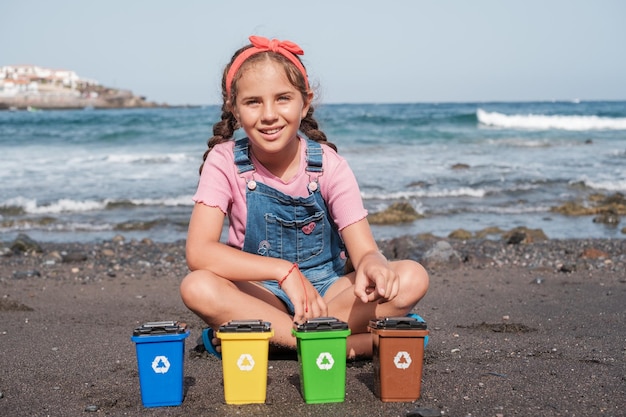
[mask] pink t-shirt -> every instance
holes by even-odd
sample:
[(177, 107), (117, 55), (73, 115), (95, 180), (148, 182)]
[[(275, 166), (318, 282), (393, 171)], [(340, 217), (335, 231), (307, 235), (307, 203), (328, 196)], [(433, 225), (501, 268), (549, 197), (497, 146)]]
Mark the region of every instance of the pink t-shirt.
[[(228, 244), (238, 248), (243, 247), (247, 216), (246, 195), (246, 179), (237, 172), (233, 153), (234, 141), (229, 141), (214, 147), (208, 155), (203, 167), (197, 190), (193, 198), (194, 202), (219, 208), (229, 217), (229, 231)], [(323, 151), (323, 173), (318, 179), (322, 196), (328, 207), (332, 219), (340, 230), (365, 218), (367, 214), (362, 201), (357, 181), (346, 160), (326, 145), (322, 145)], [(254, 180), (265, 184), (291, 196), (308, 197), (309, 173), (306, 172), (306, 146), (305, 139), (301, 139), (300, 165), (298, 173), (286, 183), (272, 174), (252, 156), (252, 161), (256, 169)]]

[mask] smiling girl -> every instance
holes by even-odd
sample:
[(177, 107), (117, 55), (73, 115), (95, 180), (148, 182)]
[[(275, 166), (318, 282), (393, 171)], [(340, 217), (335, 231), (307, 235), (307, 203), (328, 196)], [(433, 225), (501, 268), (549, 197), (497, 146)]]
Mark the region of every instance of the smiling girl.
[[(261, 319), (271, 323), (275, 334), (270, 341), (273, 346), (296, 349), (296, 339), (291, 333), (293, 323), (316, 317), (335, 317), (348, 323), (352, 333), (347, 340), (348, 358), (372, 356), (372, 343), (367, 328), (370, 318), (406, 315), (427, 292), (428, 276), (421, 264), (408, 260), (390, 262), (381, 254), (371, 232), (357, 182), (345, 159), (338, 155), (335, 145), (329, 142), (313, 117), (313, 93), (310, 89), (306, 70), (298, 56), (304, 54), (299, 46), (291, 42), (252, 36), (250, 44), (237, 51), (225, 69), (222, 80), (223, 103), (221, 120), (215, 124), (205, 153), (188, 232), (186, 252), (190, 272), (180, 285), (183, 303), (210, 326), (205, 343), (207, 350), (219, 356), (219, 341), (211, 335), (223, 323), (238, 319)], [(219, 241), (226, 216), (230, 225), (227, 244)], [(234, 140), (234, 132), (242, 128), (246, 138)]]

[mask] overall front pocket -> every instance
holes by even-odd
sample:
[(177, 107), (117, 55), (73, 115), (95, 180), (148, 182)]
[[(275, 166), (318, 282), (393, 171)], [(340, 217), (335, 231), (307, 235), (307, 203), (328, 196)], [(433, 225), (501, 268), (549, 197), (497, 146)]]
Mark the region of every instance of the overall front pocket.
[(302, 263), (320, 254), (324, 249), (325, 230), (324, 216), (324, 212), (316, 212), (316, 213), (301, 220), (286, 220), (278, 217), (271, 213), (265, 213), (266, 227), (266, 239), (269, 244), (269, 256), (285, 259), (291, 262), (295, 262)]

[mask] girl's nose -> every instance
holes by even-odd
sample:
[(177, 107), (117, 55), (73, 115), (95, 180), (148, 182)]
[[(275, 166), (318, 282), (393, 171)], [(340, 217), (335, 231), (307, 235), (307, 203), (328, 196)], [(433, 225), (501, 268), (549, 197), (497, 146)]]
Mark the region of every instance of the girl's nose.
[(271, 121), (275, 120), (277, 116), (276, 109), (273, 103), (268, 103), (264, 105), (262, 115), (262, 120), (265, 121)]

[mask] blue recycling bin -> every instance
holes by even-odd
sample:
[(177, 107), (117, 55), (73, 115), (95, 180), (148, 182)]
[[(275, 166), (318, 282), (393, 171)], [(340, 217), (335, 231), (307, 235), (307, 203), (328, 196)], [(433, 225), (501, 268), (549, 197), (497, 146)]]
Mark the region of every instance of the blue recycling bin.
[(131, 340), (135, 342), (142, 402), (145, 407), (179, 406), (183, 400), (184, 341), (190, 335), (186, 324), (173, 321), (162, 321), (160, 322), (148, 322), (134, 329)]

